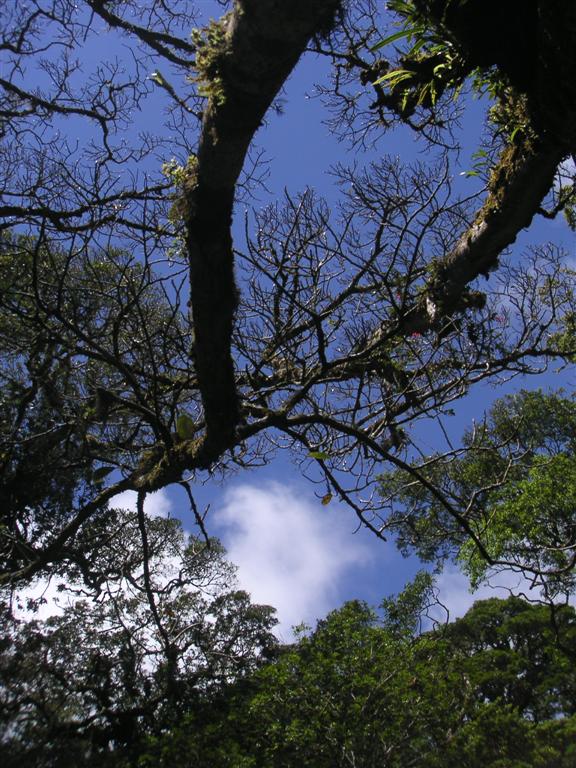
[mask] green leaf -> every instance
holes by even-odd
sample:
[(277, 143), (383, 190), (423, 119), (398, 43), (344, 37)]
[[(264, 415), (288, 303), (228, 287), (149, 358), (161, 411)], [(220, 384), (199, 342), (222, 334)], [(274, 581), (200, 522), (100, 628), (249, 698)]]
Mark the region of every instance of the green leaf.
[(414, 28), (410, 27), (411, 28), (404, 29), (391, 35), (378, 43), (369, 50), (372, 52), (374, 52), (398, 40), (409, 36), (414, 33)]
[(183, 440), (193, 439), (197, 427), (191, 417), (184, 413), (176, 419), (176, 429), (178, 437)]
[(323, 460), (321, 461), (327, 460), (330, 458), (329, 454), (323, 451), (312, 451), (307, 455), (311, 458), (318, 460)]
[(518, 134), (524, 132), (524, 130), (523, 126), (516, 126), (510, 135), (510, 143), (512, 143)]
[(372, 83), (375, 85), (387, 82), (392, 89), (402, 81), (413, 78), (415, 74), (413, 71), (399, 69), (382, 76)]
[(421, 37), (408, 52), (408, 53), (404, 55), (404, 58), (409, 59), (413, 59), (414, 57), (421, 49), (427, 42), (424, 38)]

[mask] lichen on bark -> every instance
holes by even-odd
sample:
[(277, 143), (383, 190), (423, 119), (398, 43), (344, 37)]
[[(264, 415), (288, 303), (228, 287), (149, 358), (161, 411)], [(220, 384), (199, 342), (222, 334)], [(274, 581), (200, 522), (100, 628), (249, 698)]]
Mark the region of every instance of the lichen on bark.
[(190, 459), (197, 467), (207, 468), (234, 443), (236, 430), (241, 418), (241, 406), (236, 387), (234, 365), (231, 354), (231, 339), (238, 296), (234, 275), (234, 263), (231, 230), (236, 184), (250, 145), (267, 111), (312, 37), (325, 33), (337, 15), (341, 0), (236, 0), (232, 11), (193, 36), (196, 47), (196, 73), (192, 74), (206, 100), (192, 183), (184, 184), (178, 204), (186, 227), (186, 248), (189, 262), (191, 293), (191, 318), (195, 338), (193, 356), (205, 417), (205, 433)]

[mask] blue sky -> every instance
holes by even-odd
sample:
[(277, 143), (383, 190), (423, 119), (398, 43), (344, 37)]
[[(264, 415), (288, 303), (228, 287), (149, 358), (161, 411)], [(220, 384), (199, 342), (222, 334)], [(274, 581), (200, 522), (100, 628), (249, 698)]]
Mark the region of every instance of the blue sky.
[[(384, 596), (398, 591), (423, 566), (414, 558), (404, 559), (390, 542), (381, 542), (365, 529), (358, 530), (354, 513), (335, 501), (323, 508), (318, 497), (323, 494), (306, 480), (286, 456), (280, 456), (267, 468), (242, 473), (222, 487), (213, 487), (200, 494), (211, 506), (208, 520), (214, 532), (222, 538), (233, 561), (239, 566), (239, 578), (256, 600), (277, 606), (282, 632), (286, 634), (290, 625), (304, 620), (310, 623), (347, 599), (360, 598), (377, 605)], [(357, 155), (343, 142), (336, 141), (323, 121), (327, 115), (319, 99), (311, 98), (315, 83), (327, 76), (327, 63), (310, 56), (301, 61), (284, 89), (284, 115), (270, 115), (268, 123), (257, 135), (256, 142), (270, 160), (268, 186), (272, 197), (282, 195), (284, 188), (295, 194), (310, 185), (330, 201), (337, 199), (329, 171), (334, 162), (366, 162), (371, 157)], [(438, 579), (441, 597), (453, 616), (461, 615), (477, 598), (507, 593), (508, 588), (520, 591), (527, 586), (512, 574), (500, 579), (501, 590), (487, 584), (475, 595), (469, 594), (467, 580), (454, 568), (448, 568)], [(499, 389), (490, 384), (477, 389), (458, 410), (449, 431), (457, 438), (473, 416), (479, 418), (493, 399), (516, 387), (558, 386), (560, 377), (548, 375), (540, 381), (515, 381)], [(518, 246), (552, 240), (572, 251), (576, 260), (576, 244), (572, 233), (561, 220), (550, 223), (541, 219), (519, 242)], [(414, 161), (422, 150), (407, 130), (383, 136), (372, 152), (373, 160), (381, 154), (399, 155), (404, 162)], [(482, 105), (473, 101), (463, 122), (466, 144), (460, 160), (462, 170), (470, 168), (481, 124)], [(454, 183), (473, 186), (475, 180), (457, 176)], [(569, 387), (574, 378), (569, 372), (561, 377), (564, 385)], [(262, 193), (262, 204), (268, 201)], [(431, 448), (435, 438), (430, 435)], [(240, 210), (236, 215), (241, 224)]]
[[(321, 489), (306, 481), (301, 471), (282, 454), (268, 466), (258, 470), (246, 470), (221, 485), (215, 481), (193, 489), (200, 510), (210, 506), (207, 523), (210, 534), (220, 536), (237, 566), (240, 583), (252, 593), (254, 600), (277, 606), (283, 637), (289, 637), (290, 626), (303, 621), (311, 623), (347, 599), (360, 598), (376, 605), (384, 596), (399, 591), (421, 566), (414, 558), (404, 560), (391, 543), (382, 542), (358, 526), (353, 513), (335, 500), (325, 507), (320, 503)], [(329, 166), (337, 162), (364, 161), (368, 158), (355, 155), (345, 143), (336, 141), (323, 121), (326, 114), (319, 100), (311, 98), (315, 82), (326, 77), (327, 63), (307, 56), (298, 66), (283, 93), (284, 114), (272, 114), (255, 139), (269, 162), (268, 192), (260, 190), (255, 205), (263, 205), (282, 195), (285, 188), (294, 195), (310, 185), (332, 202), (336, 197)], [(442, 597), (454, 616), (461, 614), (472, 601), (464, 578), (451, 569), (438, 579)], [(152, 514), (169, 514), (182, 517), (185, 528), (194, 531), (183, 492), (169, 489), (149, 497), (148, 508)], [(409, 131), (384, 135), (373, 150), (373, 157), (391, 153), (410, 163), (422, 149)], [(561, 221), (549, 223), (541, 220), (518, 245), (553, 240), (569, 249), (576, 263), (576, 245), (572, 234)], [(473, 393), (458, 411), (449, 429), (457, 437), (472, 415), (479, 417), (493, 399), (503, 393), (487, 386)], [(478, 134), (482, 104), (471, 103), (464, 124), (467, 148), (460, 157), (461, 169), (470, 168)], [(151, 129), (162, 118), (158, 98), (152, 97), (141, 115), (135, 116), (138, 125)], [(241, 204), (236, 212), (236, 238), (241, 242), (244, 210)], [(211, 2), (199, 3), (207, 15), (219, 16), (221, 10)], [(95, 40), (85, 67), (97, 62), (100, 50)], [(455, 184), (476, 184), (459, 176), (456, 168)], [(135, 499), (125, 494), (120, 503), (130, 507)], [(555, 386), (556, 380), (548, 375), (540, 385)], [(564, 374), (561, 382), (571, 387), (573, 376)], [(539, 385), (533, 380), (522, 385), (534, 387)], [(506, 586), (518, 587), (513, 578)], [(119, 48), (119, 55), (126, 55), (126, 50)], [(480, 594), (492, 594), (489, 587)], [(430, 434), (431, 447), (435, 438)]]

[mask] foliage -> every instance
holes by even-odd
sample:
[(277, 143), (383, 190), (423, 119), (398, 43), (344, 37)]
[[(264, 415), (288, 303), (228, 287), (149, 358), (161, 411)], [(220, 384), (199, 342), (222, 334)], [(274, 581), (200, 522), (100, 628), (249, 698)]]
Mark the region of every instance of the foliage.
[[(403, 119), (411, 118), (417, 108), (424, 107), (433, 108), (446, 91), (452, 91), (457, 96), (465, 81), (472, 73), (470, 67), (452, 39), (432, 24), (429, 16), (425, 14), (419, 6), (403, 0), (393, 0), (389, 5), (390, 9), (398, 15), (402, 25), (401, 29), (378, 43), (373, 50), (378, 51), (406, 38), (410, 48), (402, 55), (399, 67), (395, 68), (373, 81), (373, 85), (389, 88), (390, 94), (381, 93), (380, 100), (388, 107), (398, 112)], [(477, 88), (481, 87), (477, 79)]]
[[(574, 688), (575, 615), (573, 609), (563, 608), (556, 615), (556, 630), (551, 623), (549, 609), (512, 598), (476, 603), (464, 618), (419, 635), (395, 633), (388, 628), (386, 611), (382, 617), (360, 602), (350, 602), (321, 621), (313, 633), (300, 637), (296, 644), (283, 650), (278, 660), (262, 668), (248, 687), (240, 686), (217, 705), (218, 718), (206, 728), (191, 716), (163, 740), (163, 748), (153, 753), (157, 765), (270, 766), (399, 766), (425, 766), (479, 768), (568, 766), (573, 758)], [(557, 644), (560, 637), (571, 654), (567, 656)], [(195, 759), (188, 763), (185, 744)]]
[(98, 562), (92, 563), (93, 589), (87, 590), (78, 580), (58, 585), (61, 610), (44, 620), (14, 614), (14, 600), (4, 595), (2, 619), (6, 629), (0, 652), (0, 718), (3, 728), (3, 764), (11, 766), (124, 765), (141, 753), (144, 741), (166, 731), (186, 712), (202, 708), (201, 703), (253, 671), (275, 648), (273, 608), (251, 604), (248, 594), (234, 588), (234, 572), (218, 542), (205, 543), (184, 534), (178, 520), (156, 518), (146, 521), (148, 558), (143, 564), (141, 533), (136, 514), (110, 509), (99, 523), (106, 531), (107, 541), (98, 547)]
[[(169, 441), (177, 440), (175, 423), (179, 409), (194, 409), (193, 400), (185, 393), (190, 379), (186, 362), (188, 338), (177, 302), (168, 304), (161, 282), (126, 252), (112, 249), (106, 251), (67, 253), (56, 245), (39, 247), (28, 237), (4, 238), (0, 264), (0, 350), (2, 357), (0, 365), (2, 428), (0, 435), (0, 466), (3, 527), (0, 533), (2, 572), (25, 572), (37, 549), (49, 552), (63, 530), (74, 536), (79, 526), (74, 521), (92, 516), (105, 507), (108, 500), (127, 485), (113, 470), (123, 470), (153, 442), (160, 429)], [(84, 556), (70, 540), (62, 565)], [(147, 389), (149, 377), (162, 368), (152, 392)]]
[[(563, 126), (559, 123), (556, 110), (560, 101), (572, 98), (575, 73), (573, 58), (563, 46), (573, 32), (575, 21), (572, 8), (544, 5), (536, 0), (506, 2), (467, 0), (392, 0), (388, 5), (401, 29), (379, 41), (371, 51), (392, 56), (393, 63), (381, 58), (366, 71), (366, 81), (371, 83), (377, 95), (377, 105), (420, 131), (444, 126), (448, 99), (456, 100), (467, 91), (491, 103), (487, 113), (488, 137), (474, 154), (483, 156), (482, 174), (491, 192), (497, 196), (506, 185), (502, 175), (518, 169), (524, 160), (552, 139), (564, 145), (570, 155), (574, 140), (575, 113), (571, 112)], [(574, 177), (572, 172), (562, 184), (563, 171), (560, 166), (552, 212), (541, 212), (552, 218), (562, 211), (570, 227), (573, 217)], [(491, 210), (489, 198), (486, 202), (485, 214)], [(470, 175), (478, 175), (477, 168)]]
[(526, 95), (529, 103), (528, 113), (531, 117), (525, 124), (516, 126), (520, 131), (532, 130), (548, 118), (542, 87), (557, 91), (568, 86), (563, 80), (573, 64), (566, 63), (564, 67), (553, 72), (548, 70), (545, 60), (552, 28), (563, 23), (570, 25), (574, 19), (569, 11), (565, 18), (560, 7), (554, 11), (540, 10), (538, 0), (513, 0), (504, 6), (493, 0), (484, 3), (479, 0), (391, 0), (389, 7), (397, 16), (402, 29), (376, 44), (375, 51), (401, 40), (408, 40), (410, 48), (399, 57), (404, 70), (394, 69), (379, 81), (388, 82), (393, 91), (399, 82), (404, 90), (404, 109), (412, 91), (420, 89), (419, 106), (427, 101), (428, 106), (435, 106), (433, 94), (459, 90), (467, 78), (471, 78), (473, 88), (481, 94), (487, 92), (500, 102), (492, 116), (514, 101), (513, 93)]
[[(81, 574), (90, 589), (106, 529), (108, 501), (128, 489), (140, 498), (171, 484), (183, 486), (199, 529), (208, 538), (205, 516), (194, 501), (194, 484), (269, 461), (279, 446), (290, 451), (304, 473), (320, 484), (320, 499), (344, 501), (377, 537), (399, 529), (402, 543), (415, 534), (422, 554), (432, 557), (461, 552), (478, 579), (484, 564), (525, 568), (552, 593), (571, 586), (572, 526), (568, 506), (559, 508), (557, 529), (532, 514), (528, 495), (559, 505), (546, 478), (549, 469), (560, 473), (564, 459), (525, 462), (485, 436), (430, 460), (420, 438), (424, 425), (451, 417), (455, 403), (481, 382), (542, 372), (551, 360), (573, 361), (574, 276), (562, 249), (550, 244), (519, 253), (507, 264), (501, 257), (538, 215), (550, 218), (571, 210), (574, 177), (567, 161), (576, 147), (573, 42), (576, 18), (572, 3), (517, 2), (403, 0), (383, 17), (375, 0), (319, 0), (294, 7), (274, 0), (234, 3), (225, 17), (202, 28), (192, 0), (127, 0), (123, 3), (8, 0), (0, 22), (0, 44), (6, 59), (0, 84), (0, 383), (2, 387), (0, 438), (0, 581), (9, 587), (41, 575)], [(332, 80), (320, 87), (337, 133), (357, 148), (368, 148), (388, 128), (409, 126), (425, 150), (418, 164), (375, 154), (332, 169), (342, 195), (332, 208), (310, 189), (254, 208), (249, 201), (261, 181), (262, 164), (249, 162), (256, 135), (301, 55), (311, 50), (331, 64)], [(485, 190), (461, 188), (454, 178), (460, 146), (459, 117), (470, 102), (452, 97), (471, 78), (493, 99), (481, 148)], [(398, 495), (416, 506), (400, 518), (373, 486), (382, 471)], [(243, 236), (231, 229), (240, 199), (248, 206)], [(404, 26), (379, 47), (384, 28), (400, 19)], [(506, 479), (516, 484), (507, 497), (488, 486)], [(101, 55), (102, 24), (106, 26), (111, 55)], [(530, 516), (529, 540), (517, 533)], [(393, 65), (381, 55), (398, 45)], [(451, 459), (464, 480), (449, 477)], [(403, 69), (392, 93), (384, 87)], [(482, 463), (491, 455), (495, 471)]]
[(462, 451), (428, 458), (421, 467), (422, 475), (429, 483), (428, 488), (414, 483), (404, 471), (382, 476), (382, 492), (395, 498), (394, 526), (399, 533), (401, 546), (407, 550), (414, 548), (422, 555), (431, 559), (455, 555), (476, 584), (487, 576), (493, 568), (511, 567), (524, 573), (550, 596), (574, 590), (573, 569), (576, 550), (574, 513), (576, 508), (574, 465), (576, 410), (573, 398), (561, 393), (521, 391), (495, 402), (485, 422), (464, 434)]
[[(268, 461), (281, 444), (320, 485), (323, 503), (342, 499), (377, 537), (397, 532), (400, 544), (432, 559), (458, 555), (477, 581), (493, 566), (527, 571), (549, 599), (573, 588), (574, 559), (572, 405), (537, 393), (504, 401), (458, 448), (430, 457), (420, 443), (420, 426), (449, 417), (455, 403), (480, 382), (542, 372), (551, 359), (574, 361), (574, 275), (562, 250), (551, 244), (520, 253), (507, 266), (500, 257), (536, 216), (573, 218), (576, 132), (573, 4), (535, 0), (394, 0), (384, 20), (375, 0), (317, 0), (313, 3), (235, 2), (225, 16), (203, 28), (191, 0), (6, 1), (0, 21), (0, 369), (0, 582), (10, 591), (39, 577), (71, 580), (86, 597), (47, 622), (20, 623), (7, 609), (2, 691), (12, 762), (132, 760), (141, 748), (137, 730), (149, 739), (140, 763), (206, 761), (209, 765), (310, 764), (443, 765), (560, 764), (573, 727), (571, 673), (546, 647), (543, 680), (514, 656), (511, 635), (500, 656), (458, 645), (448, 630), (415, 637), (419, 605), (434, 596), (426, 575), (385, 610), (383, 625), (363, 603), (348, 604), (257, 676), (245, 679), (271, 647), (271, 611), (252, 606), (245, 594), (223, 589), (213, 597), (188, 587), (196, 568), (224, 567), (193, 496), (194, 483)], [(412, 166), (390, 156), (332, 169), (343, 196), (332, 209), (310, 189), (247, 212), (244, 237), (231, 238), (234, 215), (257, 189), (263, 166), (249, 161), (254, 139), (300, 56), (308, 49), (332, 64), (331, 84), (320, 85), (335, 132), (357, 148), (367, 148), (385, 129), (408, 125), (427, 151)], [(487, 187), (472, 194), (454, 182), (464, 92), (468, 86), (491, 99), (475, 171)], [(146, 520), (145, 495), (173, 483), (184, 488), (204, 542), (186, 545), (172, 522)], [(139, 511), (132, 519), (109, 509), (109, 500), (126, 489), (137, 493)], [(156, 559), (165, 547), (184, 564), (164, 582)], [(522, 675), (533, 681), (540, 700), (521, 701)], [(497, 681), (481, 664), (486, 657), (503, 664)], [(86, 643), (74, 647), (69, 638), (80, 626)], [(402, 23), (379, 46), (386, 23)], [(189, 724), (166, 733), (186, 710)], [(384, 472), (381, 495), (373, 492), (376, 476)], [(111, 49), (101, 50), (103, 24)]]

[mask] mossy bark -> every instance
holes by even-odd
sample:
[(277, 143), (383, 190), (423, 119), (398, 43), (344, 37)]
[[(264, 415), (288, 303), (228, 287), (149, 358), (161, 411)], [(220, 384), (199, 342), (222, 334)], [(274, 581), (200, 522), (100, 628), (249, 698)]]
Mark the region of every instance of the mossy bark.
[(509, 0), (414, 0), (414, 5), (455, 43), (469, 68), (496, 68), (502, 80), (499, 109), (508, 110), (520, 132), (504, 149), (492, 172), (486, 199), (470, 227), (461, 237), (453, 250), (435, 263), (421, 301), (405, 322), (409, 329), (423, 330), (461, 308), (463, 296), (468, 284), (480, 275), (486, 275), (497, 266), (499, 254), (514, 242), (522, 229), (528, 227), (553, 184), (558, 165), (568, 156), (576, 151), (576, 3), (565, 0)]
[[(437, 263), (425, 294), (435, 307), (437, 317), (450, 315), (460, 304), (462, 294), (468, 284), (480, 275), (488, 276), (489, 272), (497, 267), (499, 254), (515, 241), (520, 231), (529, 226), (543, 198), (552, 186), (556, 170), (564, 155), (563, 150), (552, 142), (527, 152), (512, 144), (505, 149), (493, 173), (486, 202), (477, 215), (472, 225), (462, 236), (453, 250)], [(428, 324), (429, 319), (421, 318)], [(430, 315), (429, 308), (425, 314)]]
[(217, 85), (211, 96), (208, 82), (203, 87), (209, 96), (203, 118), (201, 137), (198, 148), (195, 185), (187, 191), (186, 208), (187, 245), (190, 269), (192, 318), (195, 334), (194, 359), (205, 412), (206, 433), (197, 455), (198, 465), (207, 467), (233, 443), (240, 411), (231, 352), (231, 338), (237, 301), (237, 290), (235, 285), (231, 228), (236, 184), (250, 145), (269, 107), (303, 52), (311, 37), (326, 27), (326, 20), (336, 14), (339, 4), (338, 0), (241, 0), (222, 21), (224, 34), (215, 36), (219, 47), (209, 57), (210, 75)]

